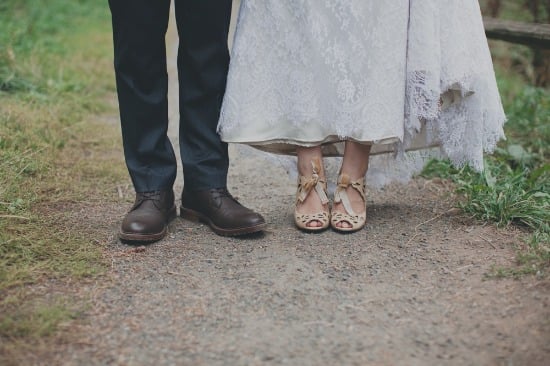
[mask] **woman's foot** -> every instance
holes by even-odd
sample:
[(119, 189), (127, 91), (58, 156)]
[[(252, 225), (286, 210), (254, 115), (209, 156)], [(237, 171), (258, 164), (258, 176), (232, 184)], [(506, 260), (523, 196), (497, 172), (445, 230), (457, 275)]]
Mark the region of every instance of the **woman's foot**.
[(366, 201), (365, 178), (360, 178), (356, 180), (352, 180), (348, 174), (342, 173), (338, 178), (338, 184), (335, 193), (333, 206), (331, 216), (331, 225), (334, 230), (345, 232), (353, 232), (362, 229), (366, 223)]
[(366, 220), (366, 196), (365, 177), (368, 167), (370, 150), (371, 146), (348, 141), (346, 144), (343, 161), (334, 200), (331, 216), (331, 225), (334, 230), (345, 232), (353, 232), (361, 229), (365, 226)]
[(322, 163), (322, 156), (320, 148), (316, 147), (312, 148), (298, 148), (298, 168), (299, 176), (297, 193), (296, 198), (295, 219), (295, 223), (298, 228), (308, 231), (320, 231), (328, 228), (330, 221), (328, 203), (329, 202), (326, 191), (327, 187)]

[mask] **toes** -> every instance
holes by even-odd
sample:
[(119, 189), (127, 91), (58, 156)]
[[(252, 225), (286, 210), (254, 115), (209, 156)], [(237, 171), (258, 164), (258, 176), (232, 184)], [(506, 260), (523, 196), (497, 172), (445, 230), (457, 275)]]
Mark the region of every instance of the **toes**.
[(308, 223), (307, 222), (307, 227), (311, 227), (315, 228), (316, 227), (320, 227), (322, 226), (321, 222), (320, 222), (316, 220), (315, 220), (313, 221), (312, 221)]
[(336, 226), (339, 228), (352, 228), (352, 224), (351, 226), (348, 222), (342, 221), (343, 222), (339, 222)]

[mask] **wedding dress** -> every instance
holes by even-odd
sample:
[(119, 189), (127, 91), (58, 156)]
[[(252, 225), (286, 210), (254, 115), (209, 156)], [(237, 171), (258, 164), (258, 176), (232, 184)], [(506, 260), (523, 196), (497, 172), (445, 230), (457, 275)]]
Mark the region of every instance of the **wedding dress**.
[(433, 156), (448, 158), (457, 166), (468, 164), (480, 171), (483, 167), (483, 153), (492, 151), (503, 134), (504, 114), (499, 96), (478, 2), (474, 0), (242, 0), (234, 42), (226, 93), (217, 130), (225, 142), (247, 144), (268, 152), (293, 155), (297, 145), (306, 146), (322, 145), (325, 156), (342, 154), (342, 141), (348, 140), (372, 144), (372, 154), (368, 177), (371, 184), (380, 185), (396, 180), (406, 181)]

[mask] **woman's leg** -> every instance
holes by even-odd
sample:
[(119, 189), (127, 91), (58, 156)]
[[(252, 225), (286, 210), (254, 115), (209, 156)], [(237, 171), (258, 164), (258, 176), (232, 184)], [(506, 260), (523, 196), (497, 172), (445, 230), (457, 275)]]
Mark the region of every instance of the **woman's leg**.
[[(341, 170), (341, 174), (346, 174), (350, 177), (351, 181), (355, 181), (364, 177), (366, 174), (368, 168), (371, 146), (349, 141), (346, 141), (344, 155)], [(346, 190), (346, 191), (353, 209), (357, 214), (361, 214), (365, 213), (366, 207), (365, 202), (358, 191), (350, 186)], [(333, 206), (332, 213), (336, 212), (347, 213), (342, 203), (337, 203), (335, 202)], [(352, 228), (351, 224), (345, 221), (337, 223), (337, 228)]]
[[(322, 159), (322, 153), (320, 145), (315, 147), (297, 147), (297, 167), (299, 176), (302, 176), (308, 178), (312, 177), (314, 173), (313, 170), (312, 162), (318, 161), (320, 169), (317, 173), (320, 179), (325, 180), (325, 174)], [(296, 207), (297, 214), (313, 214), (321, 212), (328, 211), (328, 203), (323, 204), (319, 196), (313, 188), (302, 202), (297, 202)], [(313, 229), (322, 227), (323, 223), (318, 220), (310, 220), (305, 226)]]

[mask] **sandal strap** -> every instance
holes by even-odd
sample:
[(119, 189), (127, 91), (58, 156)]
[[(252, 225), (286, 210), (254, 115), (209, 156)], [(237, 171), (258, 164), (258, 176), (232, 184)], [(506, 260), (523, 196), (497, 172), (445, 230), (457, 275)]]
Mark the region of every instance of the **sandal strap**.
[(365, 203), (366, 201), (365, 182), (365, 178), (361, 178), (355, 181), (351, 181), (349, 175), (342, 173), (338, 179), (338, 183), (337, 187), (335, 191), (334, 200), (335, 203), (342, 203), (344, 207), (348, 214), (352, 216), (358, 216), (353, 209), (351, 203), (347, 194), (346, 189), (350, 186), (356, 190), (360, 195)]
[(317, 161), (311, 161), (313, 172), (312, 177), (308, 177), (300, 176), (299, 178), (297, 194), (297, 202), (303, 203), (312, 190), (314, 189), (318, 195), (322, 203), (323, 204), (327, 204), (329, 201), (326, 191), (327, 186), (326, 181), (319, 176), (320, 166)]

